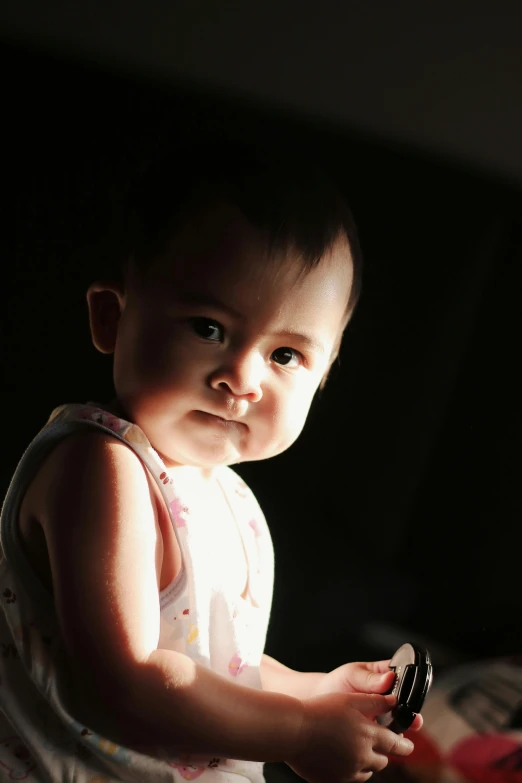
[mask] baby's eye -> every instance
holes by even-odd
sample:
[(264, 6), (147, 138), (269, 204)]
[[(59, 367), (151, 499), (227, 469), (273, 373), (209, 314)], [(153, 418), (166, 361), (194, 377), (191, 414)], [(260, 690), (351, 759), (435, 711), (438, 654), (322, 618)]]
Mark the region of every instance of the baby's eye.
[(223, 327), (217, 322), (212, 319), (201, 317), (198, 317), (190, 319), (190, 323), (195, 333), (204, 339), (217, 342), (221, 341), (223, 337)]
[(278, 364), (288, 367), (297, 367), (302, 361), (302, 355), (297, 351), (288, 347), (281, 347), (272, 352), (272, 359)]

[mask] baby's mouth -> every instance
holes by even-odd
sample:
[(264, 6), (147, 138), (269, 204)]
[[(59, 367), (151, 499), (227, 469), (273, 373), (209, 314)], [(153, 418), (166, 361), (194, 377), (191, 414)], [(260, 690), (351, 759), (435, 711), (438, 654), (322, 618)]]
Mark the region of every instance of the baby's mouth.
[(235, 419), (225, 418), (219, 415), (211, 413), (204, 411), (199, 410), (194, 412), (199, 415), (203, 420), (220, 425), (224, 427), (231, 426), (245, 426), (243, 423), (236, 420)]

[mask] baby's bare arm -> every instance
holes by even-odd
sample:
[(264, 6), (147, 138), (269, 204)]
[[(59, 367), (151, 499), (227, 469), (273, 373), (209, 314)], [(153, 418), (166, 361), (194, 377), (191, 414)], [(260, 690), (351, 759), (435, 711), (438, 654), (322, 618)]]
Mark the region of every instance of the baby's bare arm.
[(97, 704), (114, 739), (135, 736), (144, 750), (161, 748), (178, 753), (199, 753), (248, 759), (281, 760), (294, 756), (303, 717), (303, 703), (296, 698), (244, 688), (198, 665), (182, 654), (158, 648), (160, 618), (158, 592), (161, 563), (161, 537), (146, 469), (130, 449), (113, 438), (97, 433), (84, 433), (64, 441), (46, 467), (49, 490), (40, 517), (46, 536), (51, 566), (55, 604), (76, 679), (91, 702)]
[(290, 668), (265, 653), (262, 657), (261, 668), (261, 677), (263, 688), (268, 691), (278, 692), (293, 696), (300, 699), (305, 699), (312, 696), (319, 685), (324, 675), (323, 673), (313, 672), (301, 672)]

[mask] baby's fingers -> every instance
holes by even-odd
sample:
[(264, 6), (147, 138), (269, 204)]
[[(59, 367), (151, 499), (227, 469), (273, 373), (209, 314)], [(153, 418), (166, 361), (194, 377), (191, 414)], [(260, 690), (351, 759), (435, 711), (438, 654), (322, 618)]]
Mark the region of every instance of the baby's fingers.
[(386, 673), (392, 670), (389, 669), (390, 659), (386, 659), (388, 660), (384, 660), (373, 662), (369, 662), (365, 665), (376, 673)]
[(367, 717), (372, 719), (380, 715), (384, 715), (395, 707), (397, 702), (397, 697), (392, 695), (368, 694), (358, 693), (349, 696), (350, 700), (350, 706), (357, 710)]
[(351, 671), (350, 684), (355, 692), (364, 693), (386, 693), (392, 689), (395, 677), (395, 673), (389, 669), (386, 662), (380, 662), (373, 664), (360, 664)]
[(412, 741), (402, 735), (398, 735), (387, 729), (378, 729), (378, 738), (374, 745), (374, 752), (384, 754), (387, 756), (391, 755), (400, 756), (408, 756), (413, 751), (414, 746)]
[(416, 714), (413, 722), (409, 728), (408, 731), (418, 731), (422, 728), (423, 724), (423, 719), (421, 714)]
[(371, 763), (357, 774), (350, 778), (351, 783), (366, 783), (366, 781), (370, 779), (375, 772), (380, 772), (385, 769), (388, 764), (388, 759), (386, 755), (374, 753)]

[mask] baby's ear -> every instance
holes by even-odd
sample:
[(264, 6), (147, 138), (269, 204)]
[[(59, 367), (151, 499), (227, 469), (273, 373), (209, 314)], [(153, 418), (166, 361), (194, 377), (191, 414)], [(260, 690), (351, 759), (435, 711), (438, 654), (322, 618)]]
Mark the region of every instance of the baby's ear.
[(122, 284), (112, 281), (99, 281), (91, 284), (87, 292), (87, 298), (91, 335), (94, 345), (101, 353), (110, 354), (114, 352), (119, 322), (124, 304), (124, 290)]

